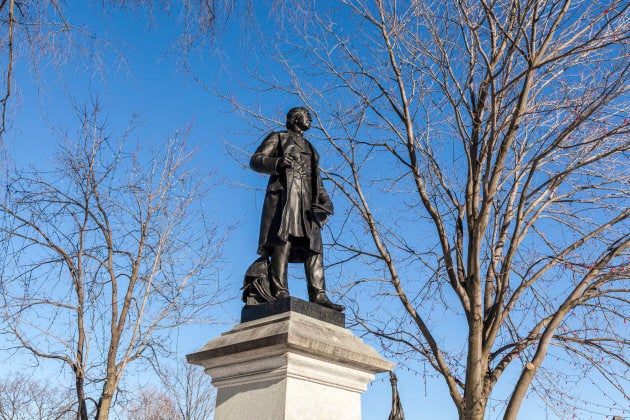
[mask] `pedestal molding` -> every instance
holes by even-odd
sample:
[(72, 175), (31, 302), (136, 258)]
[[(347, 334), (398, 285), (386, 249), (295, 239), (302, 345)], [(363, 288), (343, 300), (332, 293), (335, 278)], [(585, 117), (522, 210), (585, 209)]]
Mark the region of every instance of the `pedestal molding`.
[(345, 366), (349, 366), (372, 373), (377, 373), (390, 370), (394, 365), (385, 360), (371, 347), (355, 336), (347, 329), (313, 319), (298, 313), (289, 312), (241, 324), (208, 343), (199, 351), (186, 357), (190, 363), (202, 365), (207, 368), (213, 365), (225, 364), (227, 357), (232, 362), (245, 361), (254, 356), (260, 357), (260, 350), (265, 349), (266, 354), (279, 354), (287, 352), (308, 355), (315, 358)]
[(361, 395), (377, 373), (390, 370), (394, 365), (385, 360), (372, 348), (345, 328), (308, 315), (318, 309), (305, 307), (311, 303), (304, 302), (298, 305), (304, 313), (286, 312), (242, 323), (208, 343), (199, 351), (187, 356), (188, 362), (203, 366), (217, 389), (215, 420), (311, 420), (330, 419), (361, 420)]

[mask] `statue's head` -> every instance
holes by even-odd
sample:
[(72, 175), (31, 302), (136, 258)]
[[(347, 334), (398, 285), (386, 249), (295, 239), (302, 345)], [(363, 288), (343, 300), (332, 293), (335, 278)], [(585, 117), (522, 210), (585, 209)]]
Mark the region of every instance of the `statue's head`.
[(307, 109), (303, 107), (297, 107), (289, 109), (287, 115), (286, 127), (290, 130), (295, 130), (303, 132), (309, 129), (311, 125), (312, 119), (311, 115)]

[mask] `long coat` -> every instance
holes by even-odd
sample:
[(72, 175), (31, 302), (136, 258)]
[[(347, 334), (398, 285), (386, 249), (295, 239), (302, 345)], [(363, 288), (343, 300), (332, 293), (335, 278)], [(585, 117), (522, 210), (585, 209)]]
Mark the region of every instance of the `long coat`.
[[(258, 255), (271, 255), (270, 247), (282, 245), (288, 240), (287, 227), (287, 200), (289, 191), (287, 186), (292, 185), (292, 171), (283, 169), (277, 170), (277, 164), (280, 157), (295, 143), (290, 133), (285, 131), (270, 133), (263, 141), (252, 156), (250, 162), (250, 167), (257, 172), (270, 175), (266, 191), (261, 220), (258, 248)], [(322, 245), (320, 219), (314, 220), (318, 216), (322, 219), (333, 214), (333, 206), (326, 191), (323, 186), (319, 166), (319, 155), (310, 143), (305, 138), (304, 141), (311, 151), (311, 195), (309, 203), (306, 199), (300, 204), (311, 210), (307, 213), (310, 220), (306, 221), (308, 248), (303, 250), (293, 245), (289, 259), (292, 262), (303, 262), (308, 252), (322, 253)]]

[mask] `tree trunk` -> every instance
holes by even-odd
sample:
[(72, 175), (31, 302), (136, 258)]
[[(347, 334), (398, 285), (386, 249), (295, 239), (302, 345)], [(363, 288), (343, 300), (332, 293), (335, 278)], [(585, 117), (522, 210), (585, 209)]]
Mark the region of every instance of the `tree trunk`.
[(464, 409), (464, 412), (460, 419), (463, 420), (483, 420), (486, 408), (487, 403), (487, 399), (482, 395), (472, 396), (472, 401), (470, 410), (467, 405)]
[(482, 344), (483, 322), (478, 318), (473, 315), (473, 319), (469, 322), (470, 330), (469, 337), (468, 354), (466, 367), (466, 377), (464, 397), (464, 408), (462, 416), (462, 420), (483, 420), (487, 401), (486, 394), (484, 388), (484, 378), (487, 366), (483, 356)]
[(83, 377), (78, 374), (75, 378), (76, 391), (77, 397), (78, 406), (77, 415), (77, 420), (88, 420), (88, 417), (85, 397), (83, 385), (84, 381)]
[(96, 415), (96, 420), (107, 420), (109, 417), (109, 413), (111, 406), (115, 389), (116, 388), (114, 379), (107, 378), (103, 388), (103, 392), (99, 400), (98, 407)]

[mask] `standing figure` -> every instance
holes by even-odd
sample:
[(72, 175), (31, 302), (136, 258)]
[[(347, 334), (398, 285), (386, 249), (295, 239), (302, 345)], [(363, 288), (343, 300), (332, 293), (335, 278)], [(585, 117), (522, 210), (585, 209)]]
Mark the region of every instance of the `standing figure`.
[(321, 228), (328, 216), (333, 214), (333, 206), (326, 191), (323, 186), (318, 165), (319, 155), (311, 144), (303, 137), (303, 133), (310, 128), (312, 117), (306, 108), (299, 107), (289, 110), (286, 123), (287, 131), (275, 132), (268, 135), (254, 153), (250, 161), (250, 167), (257, 172), (270, 175), (262, 213), (258, 250), (258, 254), (270, 258), (269, 275), (269, 286), (272, 297), (276, 299), (289, 296), (287, 276), (288, 262), (300, 262), (304, 264), (310, 301), (338, 311), (344, 311), (344, 307), (330, 301), (325, 292), (325, 283), (323, 266)]

